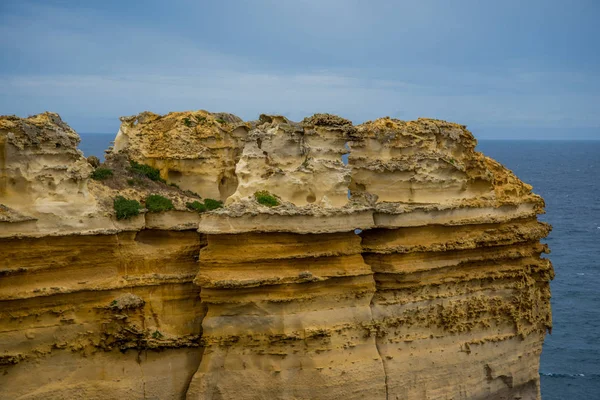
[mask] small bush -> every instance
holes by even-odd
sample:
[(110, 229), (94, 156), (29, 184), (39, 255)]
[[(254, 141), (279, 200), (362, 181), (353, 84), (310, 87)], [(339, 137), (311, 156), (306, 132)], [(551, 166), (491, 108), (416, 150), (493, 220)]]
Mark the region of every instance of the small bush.
[(147, 197), (145, 201), (145, 205), (147, 209), (151, 212), (158, 212), (172, 210), (175, 208), (171, 200), (165, 197), (158, 195), (152, 194)]
[(264, 191), (258, 191), (254, 193), (254, 196), (258, 203), (266, 206), (271, 207), (279, 205), (279, 201), (276, 197), (272, 195), (267, 191), (263, 190)]
[(226, 122), (225, 120), (221, 118), (217, 118), (216, 121), (220, 123), (221, 124), (227, 123)]
[(207, 210), (205, 205), (198, 201), (193, 201), (195, 202), (190, 202), (186, 203), (186, 207), (199, 213), (203, 213), (204, 212)]
[(202, 213), (208, 211), (214, 210), (223, 207), (223, 202), (212, 199), (204, 199), (204, 203), (197, 201), (190, 202), (186, 203), (186, 208), (199, 212), (197, 213)]
[(145, 176), (154, 181), (158, 181), (166, 184), (166, 181), (160, 177), (160, 172), (159, 170), (148, 165), (138, 163), (131, 159), (130, 163), (132, 171), (139, 174)]
[(192, 125), (192, 121), (187, 117), (183, 119), (184, 125), (188, 127), (191, 127)]
[(213, 199), (205, 199), (204, 202), (204, 204), (207, 210), (213, 210), (224, 207), (222, 201), (218, 201)]
[(160, 339), (164, 336), (163, 335), (160, 331), (156, 330), (152, 333), (152, 338), (156, 339)]
[(97, 180), (99, 181), (104, 180), (112, 176), (113, 176), (113, 172), (111, 169), (105, 168), (97, 168), (92, 172), (91, 177), (92, 179)]
[(130, 218), (130, 217), (139, 215), (139, 213), (141, 206), (139, 202), (135, 200), (131, 200), (127, 199), (122, 196), (117, 196), (114, 200), (114, 209), (116, 212), (116, 216), (118, 220)]

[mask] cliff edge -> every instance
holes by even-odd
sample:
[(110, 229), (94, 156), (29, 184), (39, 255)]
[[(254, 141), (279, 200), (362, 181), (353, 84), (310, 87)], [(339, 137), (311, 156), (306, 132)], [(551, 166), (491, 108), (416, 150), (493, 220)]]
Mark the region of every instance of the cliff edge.
[(541, 241), (552, 228), (536, 218), (544, 209), (544, 201), (504, 166), (476, 151), (476, 138), (462, 125), (431, 119), (411, 121), (383, 118), (357, 125), (334, 115), (316, 114), (297, 123), (275, 114), (246, 122), (233, 115), (201, 110), (160, 115), (149, 112), (121, 119), (121, 127), (102, 165), (78, 151), (79, 136), (56, 114), (46, 113), (27, 118), (0, 116), (0, 399), (76, 398), (257, 399), (540, 399), (539, 361), (545, 334), (552, 328), (549, 286), (554, 271)]

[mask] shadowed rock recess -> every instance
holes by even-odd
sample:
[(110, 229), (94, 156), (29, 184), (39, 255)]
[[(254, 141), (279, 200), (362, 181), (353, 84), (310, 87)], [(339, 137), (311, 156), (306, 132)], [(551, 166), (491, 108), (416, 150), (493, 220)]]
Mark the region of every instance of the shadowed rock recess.
[[(344, 118), (320, 113), (296, 123), (281, 116), (262, 115), (258, 121), (246, 122), (231, 114), (199, 111), (159, 115), (149, 112), (125, 118), (105, 161), (96, 171), (77, 148), (79, 137), (57, 114), (46, 113), (23, 119), (12, 116), (0, 117), (0, 398), (5, 399), (416, 399), (539, 399), (539, 359), (545, 334), (551, 329), (550, 288), (553, 271), (550, 261), (540, 255), (549, 249), (539, 241), (549, 233), (550, 226), (536, 219), (545, 206), (543, 200), (501, 164), (475, 151), (476, 140), (465, 126), (433, 119), (410, 121), (383, 118), (356, 126)], [(117, 196), (141, 202), (140, 214), (118, 220), (112, 203)], [(143, 202), (150, 193), (168, 198), (174, 206), (158, 212)], [(223, 201), (222, 208), (192, 210), (188, 204), (209, 199)], [(140, 164), (158, 169), (161, 177), (140, 173)]]

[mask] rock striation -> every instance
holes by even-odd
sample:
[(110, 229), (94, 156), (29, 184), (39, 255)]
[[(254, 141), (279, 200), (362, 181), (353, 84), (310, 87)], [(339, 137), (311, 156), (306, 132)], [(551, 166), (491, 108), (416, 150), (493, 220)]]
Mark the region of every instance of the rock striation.
[[(147, 112), (123, 120), (105, 164), (92, 166), (77, 149), (78, 135), (55, 114), (45, 113), (27, 119), (0, 116), (0, 399), (66, 398), (309, 399), (540, 399), (539, 360), (545, 335), (552, 328), (549, 281), (554, 277), (547, 246), (541, 242), (551, 227), (537, 220), (545, 202), (506, 168), (475, 150), (476, 141), (465, 126), (428, 118), (407, 122), (385, 117), (356, 126), (346, 119), (320, 113), (296, 123), (282, 116), (261, 115), (258, 121), (246, 122), (230, 114), (200, 111), (159, 115)], [(119, 220), (112, 205), (117, 195), (143, 202), (139, 215)], [(173, 206), (158, 213), (148, 201), (150, 193), (170, 200)], [(208, 210), (189, 206), (208, 198), (225, 203)], [(157, 169), (152, 180), (135, 172), (138, 165)], [(112, 175), (102, 180), (89, 179), (101, 169), (110, 169)]]

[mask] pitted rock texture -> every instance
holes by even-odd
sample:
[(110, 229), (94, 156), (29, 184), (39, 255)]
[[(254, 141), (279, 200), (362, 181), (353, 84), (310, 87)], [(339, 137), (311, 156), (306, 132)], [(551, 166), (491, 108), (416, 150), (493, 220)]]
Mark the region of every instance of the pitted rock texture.
[(248, 134), (241, 158), (236, 167), (236, 172), (239, 182), (237, 190), (227, 202), (232, 203), (265, 188), (281, 198), (298, 206), (310, 204), (333, 207), (341, 207), (348, 202), (348, 187), (350, 180), (350, 170), (342, 161), (342, 156), (348, 152), (346, 145), (354, 129), (350, 121), (337, 117), (318, 114), (310, 118), (306, 118), (301, 124), (291, 122), (284, 117), (263, 115)]
[(145, 112), (135, 116), (121, 118), (122, 124), (116, 137), (113, 152), (126, 152), (131, 159), (159, 169), (163, 178), (185, 189), (192, 190), (206, 197), (224, 200), (232, 194), (237, 186), (235, 170), (243, 148), (243, 141), (249, 128), (241, 119), (231, 114), (221, 113), (210, 113), (202, 110), (195, 112), (184, 112), (170, 113), (164, 116), (149, 112)]
[[(502, 165), (476, 151), (475, 137), (462, 125), (427, 118), (406, 122), (384, 117), (354, 127), (350, 121), (328, 114), (317, 114), (297, 123), (280, 116), (262, 115), (258, 121), (245, 122), (230, 114), (198, 111), (159, 115), (148, 112), (125, 118), (102, 167), (114, 174), (100, 181), (89, 179), (95, 167), (77, 149), (78, 135), (55, 114), (47, 113), (28, 118), (0, 117), (0, 399), (141, 398), (184, 399), (539, 399), (539, 359), (545, 335), (552, 328), (549, 281), (554, 277), (547, 246), (541, 242), (551, 227), (537, 220), (545, 202)], [(112, 205), (117, 194), (142, 202), (141, 215), (117, 221)], [(173, 201), (174, 210), (153, 213), (142, 207), (147, 194), (159, 194)], [(201, 213), (187, 209), (186, 204), (207, 198), (222, 200), (225, 207)], [(132, 160), (158, 169), (164, 182), (139, 176), (130, 166)], [(266, 191), (278, 201), (275, 207), (259, 203), (253, 194)]]

